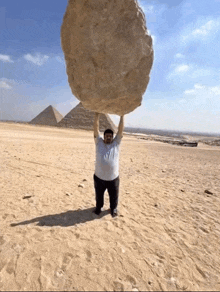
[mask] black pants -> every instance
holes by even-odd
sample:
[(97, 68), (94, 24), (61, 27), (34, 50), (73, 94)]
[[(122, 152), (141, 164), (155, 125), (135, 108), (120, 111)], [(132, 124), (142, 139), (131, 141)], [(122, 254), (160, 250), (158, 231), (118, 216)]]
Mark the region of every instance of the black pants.
[(116, 209), (118, 204), (119, 184), (119, 177), (111, 181), (106, 181), (99, 178), (94, 174), (94, 184), (96, 195), (96, 207), (97, 209), (101, 209), (103, 207), (104, 203), (104, 193), (106, 189), (108, 190), (110, 201), (110, 206), (111, 210)]

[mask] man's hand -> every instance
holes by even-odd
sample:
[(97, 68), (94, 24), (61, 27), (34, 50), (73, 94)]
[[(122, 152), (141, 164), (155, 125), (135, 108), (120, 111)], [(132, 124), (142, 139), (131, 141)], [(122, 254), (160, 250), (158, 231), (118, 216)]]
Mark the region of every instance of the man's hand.
[(122, 116), (121, 115), (119, 124), (118, 129), (117, 136), (120, 136), (122, 138), (123, 137), (124, 123), (124, 116)]
[(97, 113), (96, 111), (94, 118), (94, 138), (96, 138), (100, 135), (99, 130), (99, 121), (100, 113)]

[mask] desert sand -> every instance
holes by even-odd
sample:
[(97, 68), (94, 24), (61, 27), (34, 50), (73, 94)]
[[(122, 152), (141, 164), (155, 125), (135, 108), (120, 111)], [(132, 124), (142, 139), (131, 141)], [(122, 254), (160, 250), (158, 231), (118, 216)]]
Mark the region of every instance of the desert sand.
[(125, 135), (121, 144), (119, 217), (113, 219), (109, 212), (109, 204), (107, 192), (105, 196), (105, 209), (100, 217), (91, 213), (96, 203), (93, 182), (95, 148), (92, 131), (88, 131), (5, 123), (0, 123), (0, 220), (0, 290), (60, 291), (58, 290), (83, 291), (155, 291), (162, 290), (195, 291), (220, 290), (220, 148), (201, 144), (193, 149), (154, 141), (148, 141)]

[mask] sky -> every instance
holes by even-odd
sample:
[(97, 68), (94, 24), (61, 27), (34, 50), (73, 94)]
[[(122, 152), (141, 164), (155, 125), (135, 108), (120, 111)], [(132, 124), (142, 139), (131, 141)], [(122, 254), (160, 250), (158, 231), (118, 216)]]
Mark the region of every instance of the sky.
[[(129, 114), (125, 115), (125, 126), (132, 127), (214, 133), (220, 133), (220, 12), (220, 0), (138, 0), (139, 4), (145, 13), (148, 30), (153, 39), (154, 61), (148, 86), (143, 98), (142, 105)], [(60, 29), (68, 0), (40, 0), (36, 1), (24, 0), (0, 0), (0, 119), (29, 121), (49, 105), (53, 105), (62, 115), (65, 115), (80, 102), (73, 95), (68, 84), (64, 56), (61, 48), (60, 37)], [(118, 116), (112, 115), (112, 119), (117, 124), (119, 120)]]

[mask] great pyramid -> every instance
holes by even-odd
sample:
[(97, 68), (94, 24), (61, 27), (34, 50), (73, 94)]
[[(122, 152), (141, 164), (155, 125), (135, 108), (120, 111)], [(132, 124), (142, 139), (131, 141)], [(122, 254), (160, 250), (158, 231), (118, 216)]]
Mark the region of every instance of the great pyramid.
[(53, 126), (57, 125), (58, 122), (62, 120), (63, 116), (52, 106), (50, 105), (33, 119), (28, 123), (32, 124), (45, 125)]
[[(93, 130), (94, 118), (94, 112), (88, 110), (83, 107), (81, 101), (77, 106), (70, 111), (57, 125), (58, 127), (62, 127), (73, 128), (78, 129)], [(108, 128), (112, 129), (115, 133), (117, 129), (110, 117), (106, 114), (102, 114), (100, 115), (99, 124), (99, 130), (103, 132), (104, 131)]]

